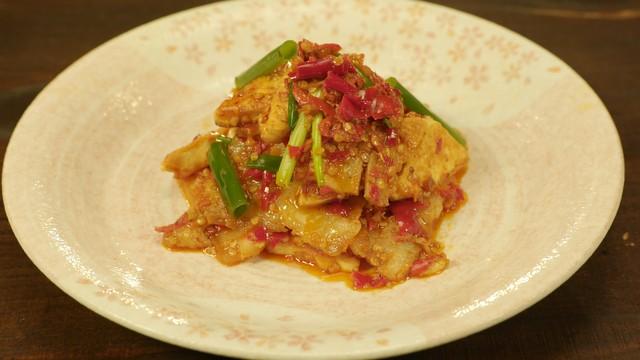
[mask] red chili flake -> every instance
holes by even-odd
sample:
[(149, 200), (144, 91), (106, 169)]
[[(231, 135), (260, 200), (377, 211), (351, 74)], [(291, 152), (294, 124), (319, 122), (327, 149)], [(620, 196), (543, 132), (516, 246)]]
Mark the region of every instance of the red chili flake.
[(165, 234), (172, 232), (179, 228), (183, 227), (189, 223), (189, 219), (187, 214), (186, 212), (182, 215), (172, 224), (167, 225), (163, 226), (159, 226), (155, 227), (155, 231), (158, 232)]
[(288, 148), (289, 154), (292, 158), (299, 159), (302, 154), (302, 148), (303, 147), (299, 146), (288, 145)]
[(278, 244), (288, 239), (290, 235), (288, 232), (272, 232), (267, 238), (267, 245), (270, 249), (274, 247)]
[(455, 210), (464, 199), (464, 193), (462, 189), (458, 185), (454, 183), (450, 183), (447, 187), (439, 190), (439, 194), (443, 197), (443, 207), (446, 212), (450, 211)]
[(375, 120), (379, 120), (399, 114), (402, 107), (401, 106), (398, 99), (394, 97), (386, 95), (379, 95), (373, 99), (371, 103), (371, 116)]
[(336, 74), (342, 76), (347, 74), (348, 73), (355, 73), (355, 69), (349, 58), (345, 57), (343, 57), (343, 62), (339, 65), (335, 65), (333, 70), (332, 71)]
[(324, 81), (324, 87), (329, 90), (334, 90), (339, 92), (343, 94), (355, 94), (359, 91), (356, 87), (350, 84), (343, 78), (335, 74), (334, 72), (330, 71)]
[(394, 163), (393, 159), (389, 156), (385, 155), (383, 155), (383, 161), (386, 167), (391, 167)]
[(203, 231), (207, 237), (211, 238), (212, 237), (216, 236), (221, 230), (225, 228), (224, 226), (213, 224), (211, 224), (204, 227)]
[(296, 101), (299, 105), (304, 105), (308, 103), (310, 95), (309, 94), (306, 90), (299, 87), (297, 83), (294, 82), (292, 92)]
[(251, 233), (251, 239), (255, 241), (262, 242), (266, 241), (267, 239), (267, 231), (266, 227), (262, 226), (255, 226)]
[(369, 191), (369, 195), (371, 199), (372, 199), (374, 203), (378, 203), (378, 202), (380, 198), (380, 190), (378, 186), (374, 184), (371, 184)]
[(411, 199), (394, 202), (390, 205), (390, 209), (394, 216), (398, 224), (400, 233), (402, 234), (423, 235), (423, 230), (417, 220), (418, 211), (424, 207), (423, 203), (415, 202)]
[(352, 279), (354, 288), (359, 290), (369, 288), (380, 288), (385, 286), (389, 283), (387, 279), (381, 275), (377, 274), (374, 276), (364, 273), (357, 271), (352, 273)]
[(332, 117), (336, 114), (335, 113), (334, 107), (330, 105), (325, 101), (317, 97), (313, 96), (309, 96), (308, 99), (308, 103), (313, 107), (319, 110), (323, 113), (325, 117)]
[(388, 128), (387, 131), (387, 135), (385, 139), (385, 145), (390, 146), (397, 146), (399, 142), (399, 135), (397, 131), (393, 128)]
[(331, 43), (326, 43), (324, 44), (319, 44), (317, 47), (319, 52), (323, 54), (330, 55), (336, 54), (342, 49), (340, 45), (339, 44)]
[(430, 256), (430, 257), (418, 259), (413, 263), (410, 269), (409, 274), (410, 277), (419, 277), (423, 275), (431, 266), (436, 260), (440, 258), (439, 256)]
[(279, 243), (286, 240), (289, 236), (289, 232), (271, 232), (264, 226), (257, 226), (252, 229), (249, 238), (258, 242), (266, 242), (268, 247), (273, 248)]
[(250, 168), (248, 168), (243, 172), (242, 177), (245, 179), (255, 180), (259, 180), (261, 179), (263, 175), (263, 171), (258, 169)]
[(334, 66), (333, 60), (329, 58), (315, 61), (308, 61), (300, 65), (292, 72), (288, 75), (294, 80), (304, 80), (318, 78), (324, 78), (328, 72), (332, 70)]
[(275, 175), (272, 173), (267, 171), (263, 171), (261, 180), (260, 189), (258, 194), (258, 198), (260, 209), (264, 211), (268, 210), (270, 206), (278, 197), (280, 193), (279, 188), (275, 184)]
[(324, 158), (329, 161), (339, 163), (343, 162), (349, 157), (350, 153), (349, 151), (345, 150), (336, 150), (336, 151), (324, 153)]
[(330, 203), (326, 205), (325, 206), (326, 211), (332, 214), (339, 215), (344, 217), (348, 217), (351, 209), (351, 207), (346, 203), (343, 201), (339, 200)]
[(337, 111), (341, 118), (347, 121), (358, 119), (365, 119), (368, 117), (360, 109), (360, 107), (356, 105), (357, 104), (352, 101), (352, 97), (348, 96), (343, 96), (343, 97), (338, 107)]
[(331, 187), (325, 186), (320, 186), (318, 189), (318, 195), (320, 195), (322, 197), (328, 198), (333, 197), (337, 194)]
[(319, 127), (320, 132), (323, 137), (332, 137), (332, 127), (333, 119), (335, 118), (330, 118), (326, 117), (320, 122)]
[(436, 141), (435, 153), (438, 154), (441, 152), (443, 144), (443, 142), (442, 138), (439, 137)]

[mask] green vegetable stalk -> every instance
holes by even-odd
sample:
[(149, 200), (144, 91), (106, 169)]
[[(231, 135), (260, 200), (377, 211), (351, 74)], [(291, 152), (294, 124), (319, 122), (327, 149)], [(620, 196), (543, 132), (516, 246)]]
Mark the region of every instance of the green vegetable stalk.
[(322, 137), (319, 129), (319, 125), (323, 118), (322, 115), (316, 115), (313, 120), (312, 125), (312, 147), (311, 151), (312, 155), (313, 166), (316, 179), (317, 185), (320, 186), (324, 185), (323, 160), (322, 153)]
[(365, 74), (359, 66), (354, 64), (354, 67), (358, 75), (363, 79), (365, 88), (369, 88), (369, 87), (373, 86), (373, 82), (370, 78), (370, 77)]
[(270, 73), (287, 60), (292, 58), (296, 54), (297, 48), (296, 42), (292, 40), (287, 40), (266, 55), (256, 63), (244, 72), (235, 78), (235, 84), (238, 89), (243, 87), (255, 79), (259, 77)]
[(290, 182), (293, 175), (297, 160), (290, 155), (289, 146), (302, 147), (306, 138), (307, 132), (307, 122), (304, 113), (300, 113), (297, 123), (290, 135), (288, 146), (285, 150), (278, 170), (276, 174), (276, 184), (281, 187), (286, 187)]
[(288, 100), (288, 112), (287, 110), (289, 128), (291, 129), (295, 128), (298, 118), (297, 103), (293, 94), (293, 83), (291, 82), (289, 87)]
[(216, 141), (211, 144), (208, 154), (208, 159), (209, 165), (216, 179), (222, 197), (228, 210), (233, 216), (238, 217), (242, 215), (247, 209), (249, 204), (235, 169), (228, 154), (227, 145), (222, 141)]
[(264, 154), (259, 156), (256, 160), (251, 160), (247, 163), (247, 167), (262, 170), (268, 171), (274, 173), (276, 173), (278, 170), (282, 160), (282, 157), (273, 155)]
[(460, 132), (446, 123), (445, 121), (431, 111), (401, 84), (400, 84), (396, 78), (391, 77), (386, 79), (387, 83), (399, 90), (402, 96), (404, 104), (407, 108), (419, 114), (429, 116), (439, 123), (450, 133), (453, 138), (461, 144), (466, 147), (466, 141)]

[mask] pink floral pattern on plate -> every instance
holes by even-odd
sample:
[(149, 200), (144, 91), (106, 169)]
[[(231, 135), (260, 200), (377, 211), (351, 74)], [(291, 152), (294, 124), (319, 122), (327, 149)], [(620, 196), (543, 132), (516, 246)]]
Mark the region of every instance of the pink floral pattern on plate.
[[(70, 67), (45, 89), (23, 116), (8, 147), (3, 174), (3, 195), (11, 225), (29, 257), (58, 286), (93, 310), (125, 326), (163, 340), (204, 351), (242, 357), (299, 358), (354, 358), (387, 356), (433, 346), (471, 333), (511, 316), (554, 289), (583, 263), (601, 240), (617, 208), (622, 187), (623, 160), (615, 128), (601, 101), (577, 74), (553, 55), (518, 35), (476, 17), (428, 3), (384, 0), (268, 1), (227, 1), (197, 8), (149, 23), (101, 46)], [(153, 226), (170, 222), (186, 207), (170, 176), (158, 170), (163, 154), (212, 127), (211, 110), (230, 90), (235, 75), (285, 39), (305, 37), (320, 42), (338, 42), (349, 52), (363, 52), (371, 66), (384, 76), (395, 76), (467, 136), (472, 162), (463, 183), (470, 196), (469, 204), (440, 232), (452, 264), (443, 274), (425, 281), (410, 281), (389, 291), (356, 293), (337, 283), (325, 283), (298, 270), (268, 261), (254, 261), (228, 269), (200, 253), (172, 253), (161, 247)]]

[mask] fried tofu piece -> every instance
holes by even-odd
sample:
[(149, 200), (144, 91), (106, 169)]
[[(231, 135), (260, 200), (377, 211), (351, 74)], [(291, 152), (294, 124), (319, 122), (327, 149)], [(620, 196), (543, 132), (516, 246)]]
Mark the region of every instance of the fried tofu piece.
[(228, 128), (257, 123), (261, 139), (268, 143), (278, 143), (285, 139), (289, 131), (287, 115), (288, 103), (288, 90), (285, 84), (286, 72), (283, 67), (281, 70), (269, 75), (263, 76), (256, 79), (242, 88), (234, 90), (232, 97), (224, 100), (216, 110), (214, 116), (216, 125)]
[(190, 219), (199, 219), (201, 223), (223, 225), (229, 228), (237, 228), (240, 222), (229, 214), (220, 194), (218, 186), (209, 168), (205, 168), (187, 178), (176, 180), (189, 204), (188, 214)]
[(210, 133), (207, 134), (199, 135), (190, 143), (173, 151), (166, 156), (162, 163), (163, 170), (173, 172), (176, 178), (185, 178), (202, 169), (208, 166), (207, 154), (211, 143), (214, 141), (217, 135)]
[(410, 113), (403, 117), (392, 120), (392, 125), (399, 135), (403, 143), (402, 155), (405, 160), (403, 167), (396, 180), (392, 182), (389, 196), (391, 200), (399, 200), (409, 198), (417, 199), (432, 185), (437, 185), (464, 169), (468, 162), (468, 154), (466, 148), (455, 140), (442, 125), (429, 117)]
[(230, 128), (253, 123), (258, 123), (261, 118), (265, 118), (268, 115), (273, 94), (279, 87), (284, 86), (280, 75), (274, 74), (273, 75), (263, 76), (256, 79), (242, 88), (234, 90), (232, 97), (226, 99), (219, 105), (214, 114), (215, 121), (218, 126)]
[(262, 140), (267, 143), (278, 143), (283, 141), (289, 133), (289, 127), (287, 115), (288, 109), (288, 92), (284, 84), (284, 80), (281, 80), (282, 86), (273, 94), (268, 115), (266, 118), (260, 118), (259, 123), (259, 132)]

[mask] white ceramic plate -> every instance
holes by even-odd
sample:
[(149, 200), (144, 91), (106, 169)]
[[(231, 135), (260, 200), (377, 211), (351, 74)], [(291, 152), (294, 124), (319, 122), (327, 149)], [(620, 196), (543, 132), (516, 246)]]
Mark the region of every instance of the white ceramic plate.
[[(287, 358), (376, 357), (413, 351), (444, 343), (484, 329), (525, 309), (559, 286), (587, 260), (604, 236), (616, 214), (623, 186), (623, 158), (616, 128), (599, 98), (569, 66), (537, 45), (497, 25), (457, 11), (426, 3), (386, 1), (230, 1), (193, 9), (144, 25), (104, 44), (76, 62), (48, 85), (23, 115), (8, 146), (3, 173), (3, 194), (8, 218), (26, 254), (56, 285), (92, 310), (131, 329), (171, 343), (208, 352), (243, 357)], [(211, 112), (230, 90), (234, 76), (285, 38), (341, 43), (348, 52), (365, 52), (370, 65), (384, 76), (394, 75), (467, 136), (472, 161), (463, 183), (470, 200), (440, 232), (452, 266), (436, 278), (407, 282), (388, 291), (358, 293), (339, 283), (325, 283), (299, 270), (262, 259), (229, 268), (200, 253), (171, 253), (162, 247), (154, 226), (172, 222), (186, 207), (170, 174), (161, 172), (158, 166), (166, 153), (213, 126)]]

